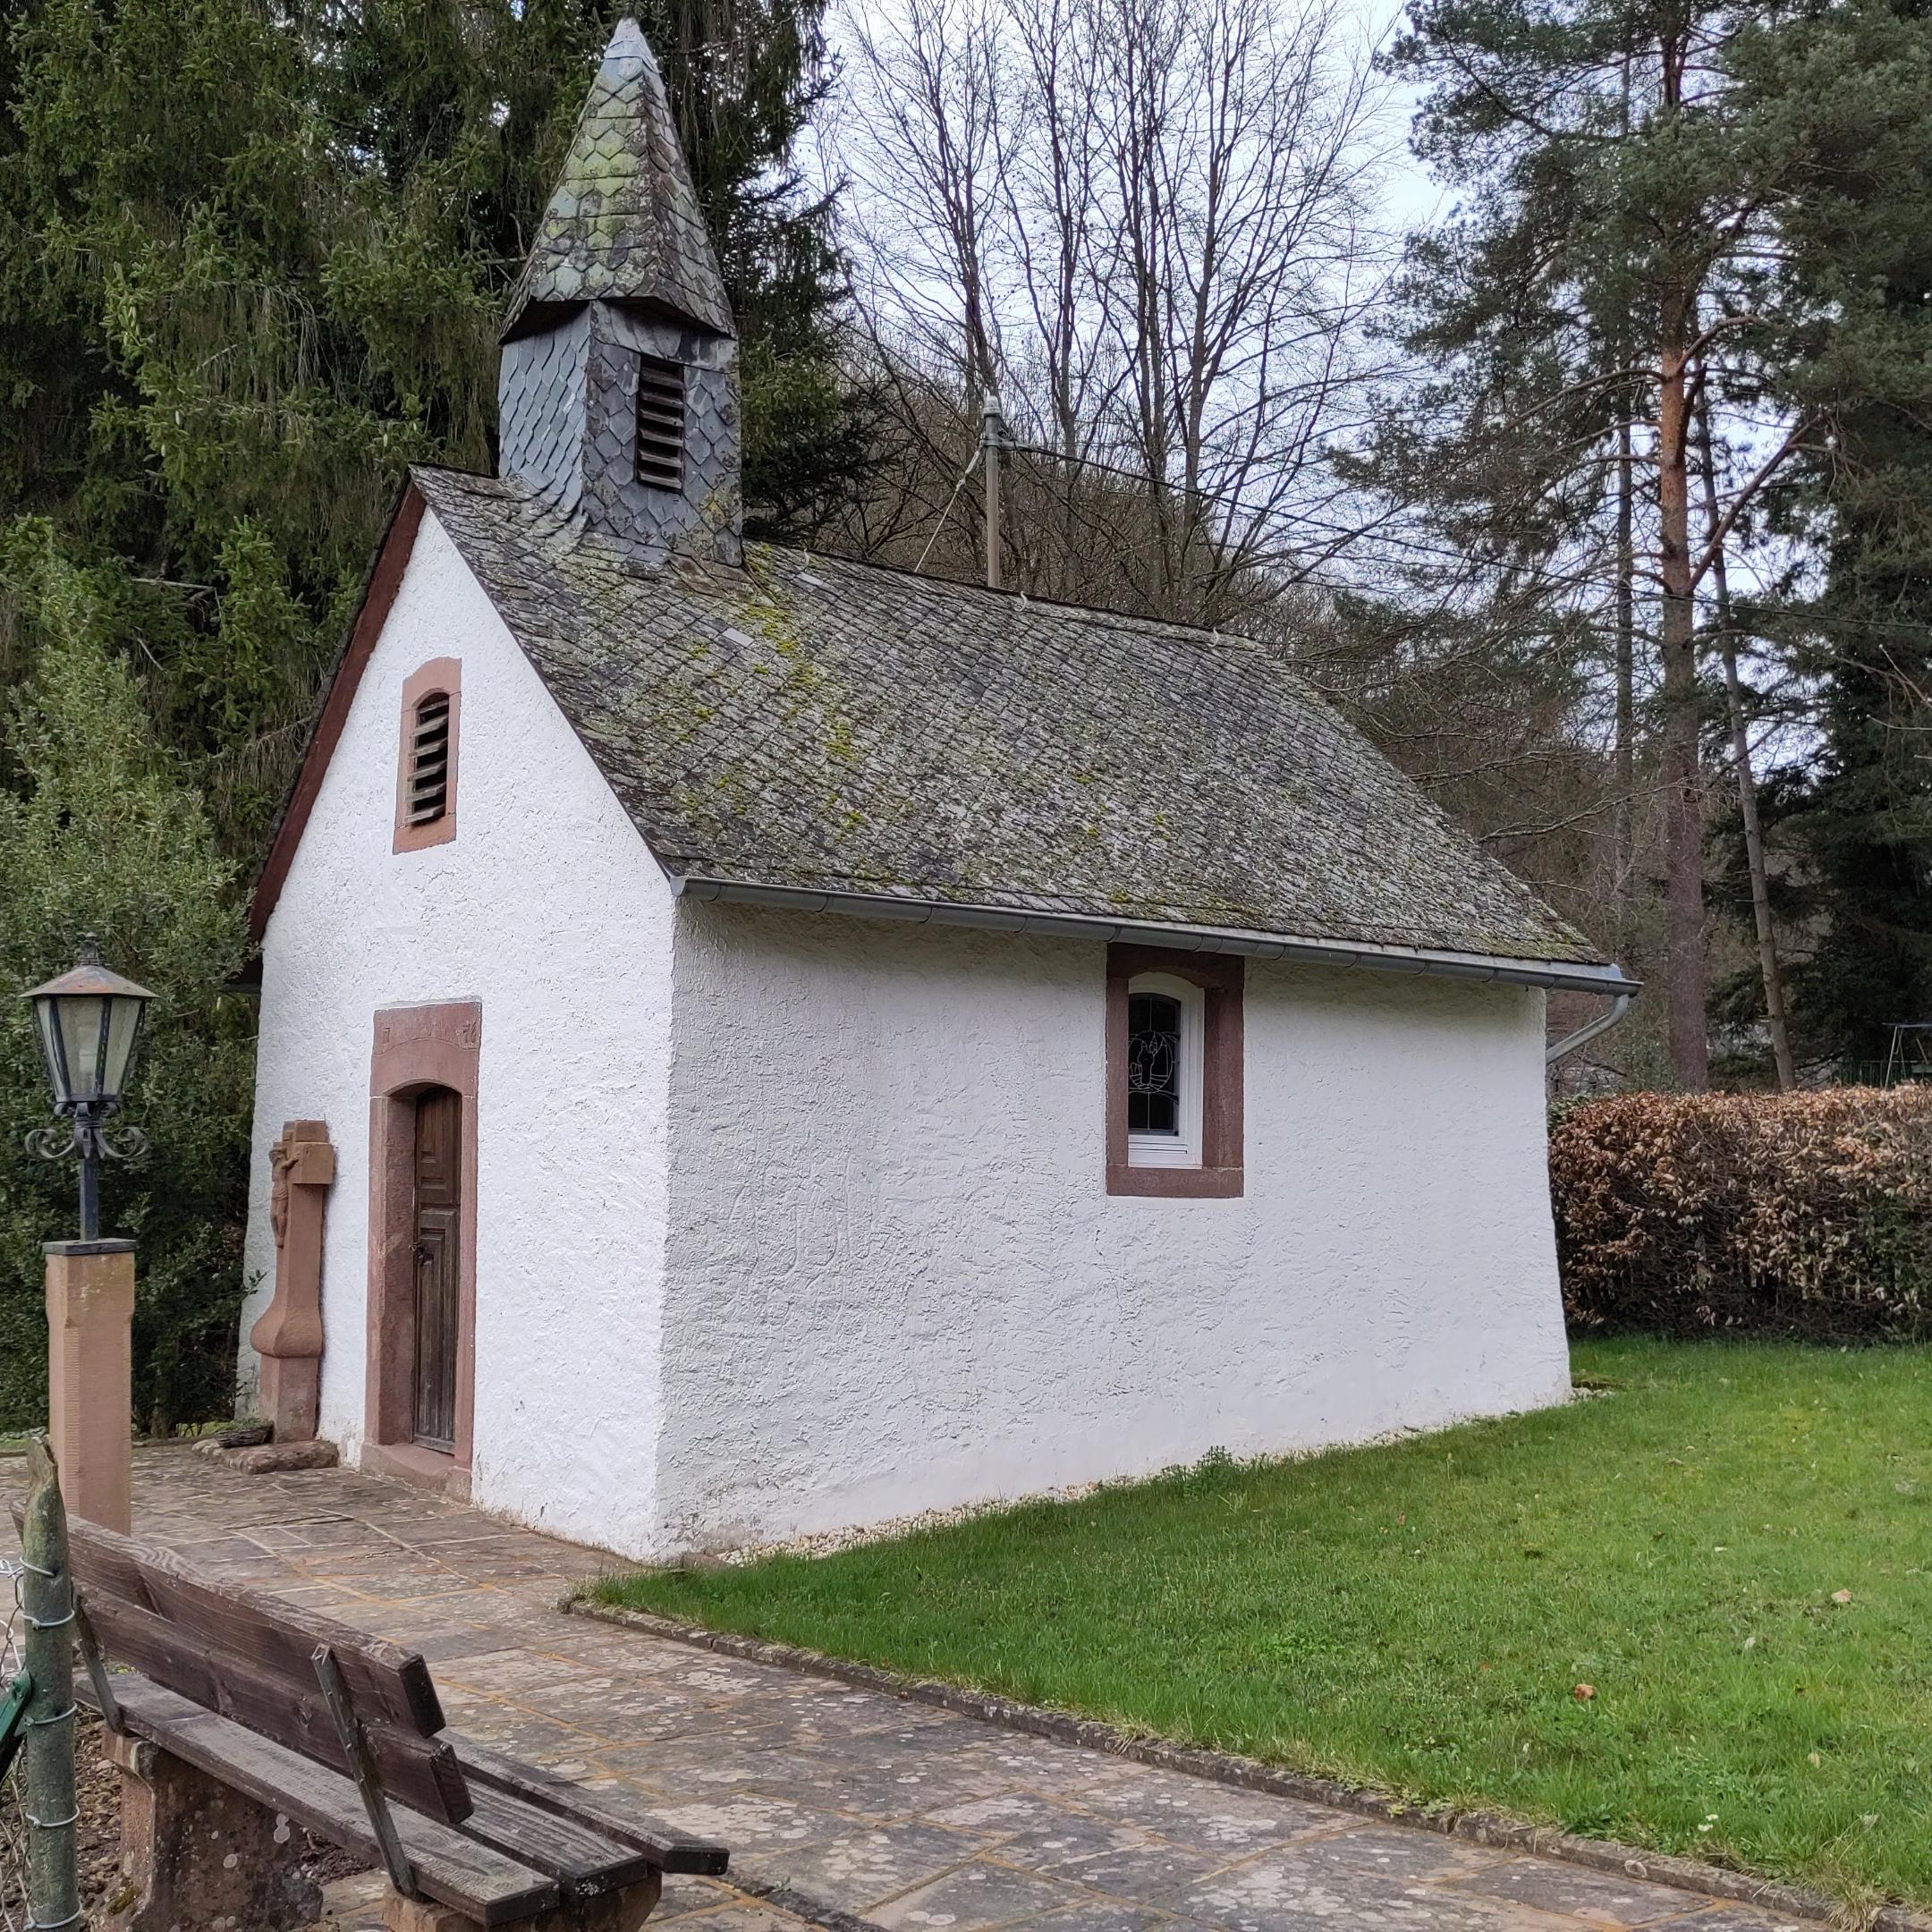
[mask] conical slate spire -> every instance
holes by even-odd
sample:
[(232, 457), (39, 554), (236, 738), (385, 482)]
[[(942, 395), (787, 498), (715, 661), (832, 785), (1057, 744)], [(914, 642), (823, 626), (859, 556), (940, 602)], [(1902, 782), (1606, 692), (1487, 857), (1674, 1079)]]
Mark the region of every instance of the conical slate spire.
[(655, 60), (637, 20), (626, 16), (611, 37), (576, 130), (564, 166), (509, 304), (503, 333), (506, 341), (535, 325), (547, 309), (598, 301), (657, 306), (725, 336), (735, 333), (728, 300)]

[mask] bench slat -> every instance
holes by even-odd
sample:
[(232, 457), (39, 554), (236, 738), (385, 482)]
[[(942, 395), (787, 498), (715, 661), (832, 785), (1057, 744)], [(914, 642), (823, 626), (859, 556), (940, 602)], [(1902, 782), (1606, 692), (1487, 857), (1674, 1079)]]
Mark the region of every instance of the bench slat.
[[(182, 1629), (105, 1592), (87, 1597), (90, 1616), (106, 1655), (163, 1686), (346, 1775), (351, 1768), (337, 1730), (313, 1676), (306, 1691), (299, 1691), (281, 1677), (259, 1671), (241, 1657), (195, 1641)], [(450, 1742), (427, 1740), (379, 1721), (364, 1719), (364, 1729), (388, 1796), (447, 1825), (458, 1825), (470, 1815), (473, 1803)]]
[(728, 1870), (729, 1852), (724, 1846), (691, 1839), (654, 1825), (606, 1794), (587, 1790), (544, 1768), (514, 1760), (455, 1731), (445, 1733), (454, 1745), (471, 1794), (479, 1801), (485, 1789), (501, 1792), (554, 1816), (582, 1821), (602, 1835), (647, 1853), (667, 1873), (721, 1877)]
[[(302, 1696), (315, 1685), (311, 1653), (319, 1643), (331, 1647), (361, 1716), (379, 1716), (401, 1729), (430, 1738), (445, 1728), (445, 1717), (428, 1666), (420, 1655), (298, 1607), (248, 1586), (192, 1574), (179, 1558), (75, 1519), (70, 1521), (71, 1558), (74, 1575), (90, 1597), (103, 1593), (120, 1597), (186, 1630), (204, 1646), (238, 1653), (259, 1670), (280, 1674)], [(22, 1505), (13, 1504), (17, 1526)]]
[(655, 1857), (600, 1835), (586, 1826), (547, 1813), (487, 1788), (473, 1793), (474, 1809), (462, 1828), (463, 1835), (554, 1877), (566, 1898), (592, 1897), (640, 1880), (662, 1867)]
[[(123, 1674), (113, 1685), (128, 1729), (229, 1785), (377, 1864), (381, 1855), (354, 1783), (137, 1674)], [(504, 1924), (554, 1907), (561, 1896), (555, 1880), (453, 1829), (407, 1810), (396, 1809), (394, 1822), (422, 1893), (489, 1926)]]

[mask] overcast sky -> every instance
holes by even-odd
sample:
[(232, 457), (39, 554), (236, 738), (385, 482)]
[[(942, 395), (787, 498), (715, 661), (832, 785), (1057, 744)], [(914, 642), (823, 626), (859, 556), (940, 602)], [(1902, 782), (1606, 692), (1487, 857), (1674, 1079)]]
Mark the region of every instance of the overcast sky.
[[(1403, 233), (1428, 224), (1446, 208), (1447, 197), (1441, 193), (1407, 148), (1407, 135), (1417, 97), (1407, 86), (1392, 89), (1386, 110), (1391, 151), (1385, 187), (1385, 199), (1390, 227)], [(1398, 31), (1402, 17), (1401, 6), (1389, 0), (1355, 0), (1366, 31), (1379, 49)]]
[[(1407, 133), (1415, 97), (1407, 89), (1391, 89), (1385, 117), (1388, 159), (1384, 180), (1384, 204), (1386, 227), (1401, 233), (1426, 225), (1446, 209), (1448, 201), (1407, 150)], [(1350, 0), (1364, 33), (1377, 48), (1386, 43), (1401, 22), (1402, 0)], [(848, 16), (863, 17), (891, 0), (833, 0), (826, 22), (834, 54), (842, 54), (842, 35), (849, 30)]]

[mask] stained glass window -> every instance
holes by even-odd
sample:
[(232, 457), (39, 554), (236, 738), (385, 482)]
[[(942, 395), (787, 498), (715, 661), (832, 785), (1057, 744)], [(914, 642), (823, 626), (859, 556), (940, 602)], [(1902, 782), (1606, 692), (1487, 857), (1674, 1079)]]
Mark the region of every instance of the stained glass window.
[(1128, 1122), (1130, 1132), (1178, 1135), (1180, 1130), (1182, 1007), (1178, 999), (1160, 994), (1135, 994), (1129, 999)]

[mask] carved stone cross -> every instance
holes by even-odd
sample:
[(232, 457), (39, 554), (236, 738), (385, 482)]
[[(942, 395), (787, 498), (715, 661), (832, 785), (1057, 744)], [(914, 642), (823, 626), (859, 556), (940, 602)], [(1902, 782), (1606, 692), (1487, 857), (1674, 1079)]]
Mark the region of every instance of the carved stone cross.
[(252, 1327), (250, 1339), (261, 1359), (260, 1406), (278, 1444), (313, 1441), (317, 1434), (324, 1335), (320, 1303), (324, 1218), (327, 1192), (335, 1179), (335, 1156), (322, 1121), (288, 1121), (272, 1150), (271, 1221), (276, 1244), (274, 1298)]

